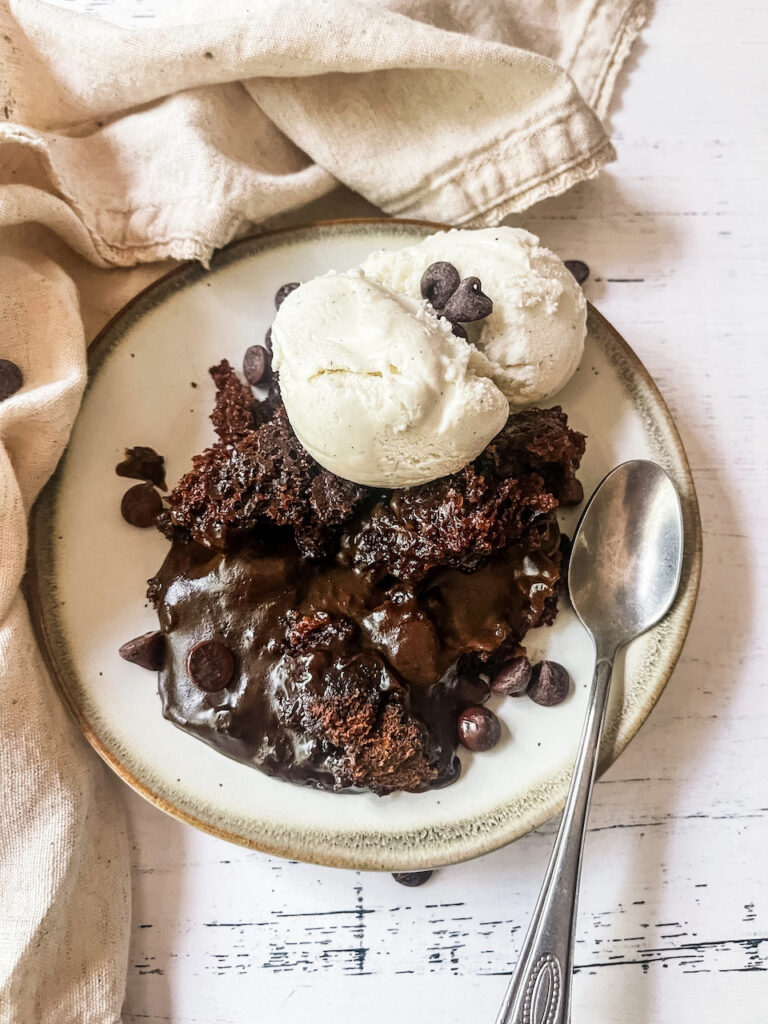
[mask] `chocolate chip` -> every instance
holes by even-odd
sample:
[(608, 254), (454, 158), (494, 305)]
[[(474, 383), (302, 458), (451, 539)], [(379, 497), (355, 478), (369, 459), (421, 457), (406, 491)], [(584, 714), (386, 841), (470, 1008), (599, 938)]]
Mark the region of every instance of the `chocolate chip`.
[(129, 488), (123, 496), (121, 503), (121, 513), (126, 522), (140, 528), (147, 528), (153, 525), (156, 517), (162, 510), (162, 500), (160, 495), (150, 483), (142, 483)]
[(272, 350), (272, 331), (271, 326), (267, 331), (264, 338), (264, 346), (271, 354)]
[(276, 293), (274, 299), (275, 308), (279, 310), (280, 307), (285, 299), (289, 294), (300, 286), (300, 282), (290, 282), (281, 286)]
[(462, 280), (457, 288), (447, 301), (442, 312), (450, 321), (466, 323), (482, 319), (490, 315), (493, 309), (493, 301), (481, 291), (481, 280), (476, 277), (470, 277)]
[(19, 367), (12, 361), (5, 359), (0, 359), (0, 401), (4, 401), (18, 391), (23, 386), (23, 374)]
[(566, 267), (580, 285), (581, 285), (588, 279), (590, 272), (588, 265), (584, 262), (580, 260), (566, 260), (564, 263)]
[(165, 636), (159, 631), (150, 631), (123, 644), (119, 649), (119, 655), (126, 661), (151, 671), (159, 671), (163, 666), (165, 658)]
[(533, 667), (531, 678), (527, 691), (528, 696), (537, 703), (544, 706), (555, 706), (564, 700), (570, 690), (570, 677), (566, 669), (560, 664), (553, 661), (543, 660)]
[(525, 694), (531, 678), (532, 668), (529, 659), (524, 656), (518, 656), (503, 664), (491, 683), (491, 689), (495, 692), (510, 696), (521, 696)]
[(433, 873), (432, 869), (418, 872), (403, 872), (393, 873), (392, 876), (399, 884), (409, 887), (417, 887), (422, 885), (429, 880)]
[(486, 751), (494, 747), (500, 738), (501, 728), (498, 718), (490, 709), (480, 706), (468, 708), (460, 714), (458, 725), (460, 742), (471, 751)]
[(561, 506), (574, 506), (579, 504), (583, 501), (584, 495), (583, 487), (579, 480), (575, 478), (570, 478), (564, 480), (559, 490), (558, 499)]
[(460, 284), (460, 276), (458, 270), (448, 261), (437, 261), (427, 267), (421, 278), (420, 287), (422, 297), (428, 300), (434, 309), (441, 310)]
[(219, 641), (210, 640), (197, 643), (190, 651), (187, 658), (187, 670), (189, 675), (198, 687), (207, 692), (214, 692), (224, 689), (230, 681), (234, 672), (234, 658), (229, 648)]
[(271, 355), (267, 348), (260, 345), (253, 345), (246, 350), (243, 362), (243, 373), (248, 383), (254, 386), (268, 383), (271, 378)]
[(464, 340), (468, 340), (468, 336), (466, 330), (458, 323), (452, 323), (452, 333), (456, 336)]
[(120, 476), (150, 482), (162, 490), (167, 490), (165, 474), (165, 459), (150, 447), (142, 446), (136, 446), (131, 448), (125, 448), (125, 459), (115, 467), (115, 472)]

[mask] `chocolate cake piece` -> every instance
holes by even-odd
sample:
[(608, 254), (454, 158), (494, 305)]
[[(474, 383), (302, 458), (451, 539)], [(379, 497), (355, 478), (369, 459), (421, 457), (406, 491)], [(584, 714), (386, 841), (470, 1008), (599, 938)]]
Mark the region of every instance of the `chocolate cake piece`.
[[(345, 658), (325, 661), (317, 689), (302, 691), (300, 682), (296, 689), (286, 688), (289, 695), (279, 709), (285, 713), (285, 725), (299, 727), (303, 732), (337, 748), (339, 754), (332, 754), (328, 762), (338, 787), (368, 788), (382, 794), (396, 790), (420, 791), (437, 777), (441, 750), (431, 741), (425, 726), (407, 708), (405, 690), (380, 656), (371, 651)], [(290, 681), (298, 683), (298, 673)]]
[(550, 410), (533, 409), (512, 414), (503, 429), (474, 462), (457, 473), (427, 484), (386, 494), (356, 528), (342, 537), (342, 548), (355, 567), (410, 580), (421, 579), (437, 566), (450, 566), (470, 572), (513, 541), (522, 541), (529, 549), (536, 549), (551, 524), (553, 514), (574, 475), (585, 447), (585, 437), (567, 427), (567, 418), (558, 406)]
[(559, 504), (570, 504), (571, 484), (586, 449), (586, 439), (583, 434), (568, 428), (567, 417), (559, 405), (548, 409), (529, 408), (512, 414), (502, 431), (494, 438), (474, 463), (479, 472), (497, 479), (536, 473), (542, 477), (546, 490), (555, 496)]
[(210, 417), (215, 431), (223, 443), (234, 443), (257, 427), (256, 408), (258, 404), (251, 389), (241, 381), (227, 359), (219, 363), (208, 370), (216, 386), (216, 397), (214, 409)]
[(193, 469), (183, 477), (169, 495), (170, 523), (188, 537), (211, 548), (222, 549), (261, 524), (293, 528), (298, 546), (307, 557), (316, 558), (327, 554), (341, 526), (367, 497), (366, 489), (325, 472), (300, 445), (293, 432), (276, 389), (263, 404), (253, 401), (250, 389), (241, 383), (227, 361), (210, 370), (217, 387), (216, 407), (212, 417), (220, 441), (193, 459)]
[[(288, 781), (334, 790), (419, 791), (451, 783), (461, 771), (456, 753), (459, 714), (484, 702), (490, 693), (487, 678), (519, 653), (527, 630), (554, 621), (563, 564), (555, 508), (574, 493), (575, 472), (584, 449), (584, 437), (570, 429), (560, 408), (516, 413), (479, 457), (457, 474), (418, 487), (386, 492), (349, 483), (321, 468), (300, 445), (291, 428), (275, 380), (265, 401), (258, 402), (225, 361), (211, 371), (218, 389), (213, 421), (220, 440), (193, 460), (193, 469), (176, 484), (158, 524), (173, 544), (148, 593), (157, 610), (167, 650), (159, 680), (164, 716), (225, 754)], [(212, 651), (226, 659), (226, 673), (200, 673), (200, 653)]]

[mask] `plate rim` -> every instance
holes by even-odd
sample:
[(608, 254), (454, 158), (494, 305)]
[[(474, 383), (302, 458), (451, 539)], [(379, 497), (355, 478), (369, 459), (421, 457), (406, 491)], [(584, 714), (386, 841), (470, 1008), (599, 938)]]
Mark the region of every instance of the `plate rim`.
[[(100, 738), (67, 688), (54, 654), (55, 638), (49, 634), (41, 588), (46, 586), (38, 569), (38, 538), (44, 497), (55, 486), (68, 447), (69, 441), (53, 474), (41, 490), (30, 511), (26, 568), (22, 586), (39, 652), (59, 697), (92, 749), (131, 788), (149, 802), (172, 817), (217, 838), (269, 855), (330, 867), (382, 871), (405, 870), (414, 862), (390, 849), (390, 859), (383, 868), (381, 852), (367, 844), (350, 847), (348, 852), (299, 849), (299, 843), (263, 837), (255, 839), (212, 823), (180, 807), (136, 776)], [(615, 762), (646, 721), (671, 678), (688, 635), (701, 582), (703, 547), (700, 511), (695, 483), (683, 442), (665, 400), (649, 371), (623, 336), (589, 301), (588, 314), (607, 328), (633, 370), (652, 395), (666, 425), (689, 488), (688, 507), (693, 534), (687, 571), (676, 600), (685, 599), (684, 615), (671, 643), (669, 660), (643, 705), (641, 715), (598, 763), (598, 776)], [(255, 241), (330, 227), (399, 225), (428, 228), (437, 231), (451, 230), (452, 225), (421, 219), (380, 217), (331, 218), (254, 232), (231, 242), (214, 253), (205, 270), (210, 270), (230, 261), (234, 251)], [(187, 260), (170, 269), (132, 297), (108, 320), (86, 348), (88, 384), (110, 344), (112, 330), (141, 302), (172, 280), (200, 266), (200, 260)], [(453, 849), (437, 866), (466, 861), (504, 847), (560, 813), (565, 802), (565, 794), (555, 802), (554, 808), (533, 825), (501, 825), (489, 836), (476, 835), (473, 850)]]

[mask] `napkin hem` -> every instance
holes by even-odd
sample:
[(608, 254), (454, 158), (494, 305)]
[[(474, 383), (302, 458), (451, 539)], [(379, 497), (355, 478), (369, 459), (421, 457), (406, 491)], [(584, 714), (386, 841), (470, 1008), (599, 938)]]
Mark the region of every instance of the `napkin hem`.
[(550, 178), (538, 182), (522, 192), (513, 192), (508, 196), (501, 197), (496, 205), (483, 213), (462, 223), (469, 227), (493, 226), (500, 223), (508, 215), (525, 211), (536, 203), (562, 194), (580, 182), (595, 178), (606, 164), (614, 161), (617, 155), (612, 143), (606, 139), (597, 149), (571, 166), (565, 165), (555, 170)]
[(649, 0), (633, 0), (625, 6), (618, 5), (612, 0), (600, 0), (589, 13), (571, 58), (565, 66), (567, 71), (581, 87), (591, 82), (591, 88), (584, 90), (585, 98), (602, 121), (606, 116), (619, 74), (628, 57), (634, 43), (650, 15)]
[[(543, 199), (560, 194), (580, 181), (595, 177), (602, 167), (616, 158), (615, 149), (590, 110), (580, 104), (543, 125), (540, 121), (522, 131), (497, 139), (468, 159), (464, 155), (450, 173), (431, 178), (416, 191), (381, 203), (383, 209), (390, 215), (421, 218), (471, 226), (494, 225), (510, 213), (520, 211)], [(528, 174), (521, 167), (522, 158), (528, 162)], [(530, 139), (538, 135), (533, 146)]]

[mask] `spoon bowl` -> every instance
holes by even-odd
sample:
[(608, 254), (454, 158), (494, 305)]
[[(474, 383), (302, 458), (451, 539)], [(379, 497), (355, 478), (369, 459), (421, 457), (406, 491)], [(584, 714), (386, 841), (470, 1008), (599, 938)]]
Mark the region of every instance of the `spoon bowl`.
[(676, 489), (663, 469), (653, 462), (638, 460), (622, 464), (609, 473), (594, 493), (583, 513), (574, 538), (568, 574), (568, 587), (574, 611), (594, 638), (599, 651), (609, 653), (652, 627), (667, 613), (678, 590), (683, 561), (683, 526), (681, 505)]

